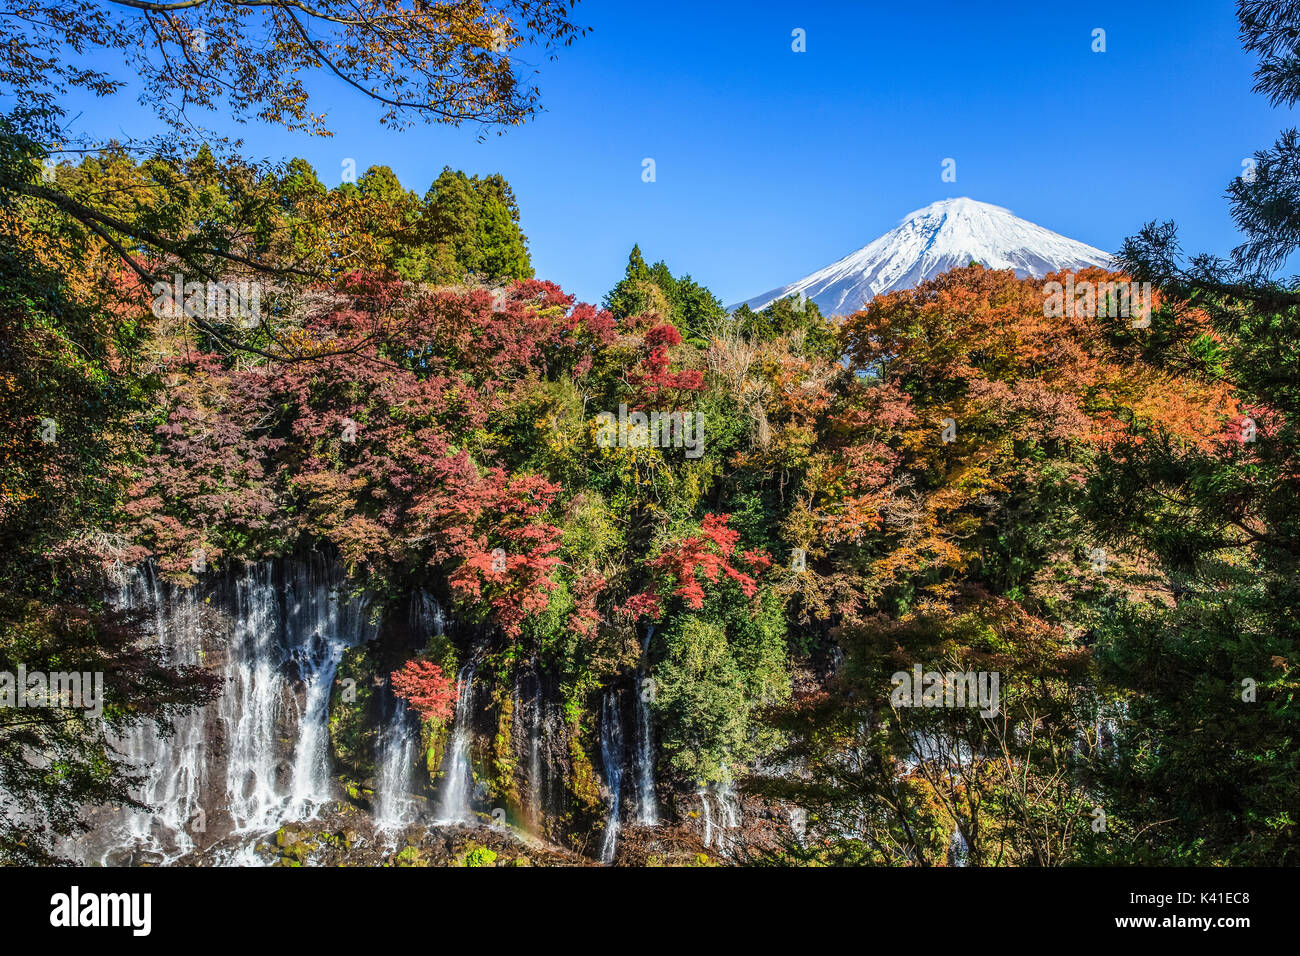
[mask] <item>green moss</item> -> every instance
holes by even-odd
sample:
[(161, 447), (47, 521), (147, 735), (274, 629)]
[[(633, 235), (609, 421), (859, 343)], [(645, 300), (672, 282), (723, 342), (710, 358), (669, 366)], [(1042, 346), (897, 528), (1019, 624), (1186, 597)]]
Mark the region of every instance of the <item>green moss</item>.
[[(514, 699), (512, 694), (506, 693), (501, 695), (497, 732), (493, 741), (489, 787), (493, 796), (504, 804), (508, 812), (517, 814), (522, 806), (516, 774), (517, 762), (513, 744)], [(501, 686), (508, 687), (513, 686), (507, 681)]]
[[(329, 718), (330, 741), (336, 767), (350, 778), (363, 780), (375, 773), (373, 760), (378, 730), (372, 715), (374, 696), (383, 679), (375, 657), (379, 642), (372, 642), (346, 650), (338, 667), (331, 691)], [(349, 797), (357, 799), (350, 791)]]
[(461, 865), (468, 867), (488, 867), (496, 865), (497, 853), (489, 848), (478, 846), (474, 846), (464, 854)]
[(424, 865), (422, 855), (419, 849), (413, 846), (406, 846), (396, 854), (395, 861), (395, 865), (399, 867), (416, 867)]
[(600, 784), (583, 740), (583, 727), (581, 721), (575, 721), (571, 726), (569, 741), (569, 748), (571, 771), (569, 778), (569, 790), (580, 808), (587, 812), (597, 812), (602, 806), (600, 791)]
[(450, 736), (451, 721), (425, 720), (420, 724), (421, 746), (425, 756), (425, 765), (430, 782), (435, 785), (442, 776), (442, 767), (443, 759)]

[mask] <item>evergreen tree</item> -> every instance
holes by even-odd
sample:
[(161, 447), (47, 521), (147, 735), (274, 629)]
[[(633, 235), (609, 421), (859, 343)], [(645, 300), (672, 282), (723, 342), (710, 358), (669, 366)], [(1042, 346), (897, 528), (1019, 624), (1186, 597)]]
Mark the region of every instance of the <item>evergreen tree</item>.
[(633, 245), (624, 277), (606, 296), (605, 305), (619, 321), (655, 310), (677, 327), (685, 340), (699, 346), (707, 345), (718, 324), (727, 319), (727, 313), (721, 302), (705, 287), (697, 283), (688, 275), (675, 278), (663, 260), (647, 268), (638, 245)]
[[(1246, 238), (1228, 260), (1202, 254), (1181, 262), (1173, 223), (1151, 224), (1125, 243), (1123, 257), (1134, 278), (1152, 281), (1209, 317), (1209, 331), (1186, 344), (1178, 339), (1178, 316), (1156, 316), (1148, 349), (1167, 368), (1192, 366), (1208, 379), (1230, 383), (1244, 411), (1216, 444), (1180, 443), (1141, 421), (1102, 464), (1090, 490), (1090, 517), (1105, 540), (1149, 553), (1172, 584), (1167, 600), (1120, 608), (1097, 629), (1106, 676), (1130, 691), (1130, 708), (1113, 782), (1116, 807), (1140, 835), (1131, 848), (1137, 858), (1167, 861), (1293, 864), (1300, 860), (1300, 831), (1296, 817), (1300, 722), (1296, 669), (1300, 651), (1300, 406), (1300, 299), (1295, 282), (1271, 278), (1300, 244), (1300, 146), (1291, 128), (1228, 188), (1232, 214)], [(1240, 2), (1238, 11), (1245, 48), (1260, 55), (1256, 87), (1276, 105), (1292, 106), (1300, 97), (1300, 14), (1292, 3)]]
[(483, 179), (445, 168), (425, 196), (418, 234), (421, 242), (428, 247), (429, 271), (425, 278), (430, 281), (442, 283), (461, 281), (474, 275), (495, 283), (532, 277), (533, 272), (527, 248), (527, 241), (519, 226), (519, 210), (511, 188), (498, 173)]
[(751, 339), (770, 340), (799, 332), (803, 333), (806, 350), (811, 354), (827, 357), (837, 357), (838, 344), (835, 326), (823, 316), (817, 304), (807, 299), (800, 301), (795, 295), (773, 302), (759, 312), (755, 312), (746, 305), (741, 306), (732, 314), (743, 334)]
[(532, 278), (534, 274), (527, 248), (526, 239), (519, 227), (520, 214), (514, 194), (506, 180), (498, 173), (473, 181), (480, 203), (478, 221), (478, 242), (481, 258), (479, 271), (491, 280), (499, 280)]
[(605, 299), (605, 305), (617, 320), (621, 321), (644, 312), (649, 308), (651, 299), (649, 290), (650, 274), (638, 245), (634, 245), (629, 256), (624, 278), (609, 292)]

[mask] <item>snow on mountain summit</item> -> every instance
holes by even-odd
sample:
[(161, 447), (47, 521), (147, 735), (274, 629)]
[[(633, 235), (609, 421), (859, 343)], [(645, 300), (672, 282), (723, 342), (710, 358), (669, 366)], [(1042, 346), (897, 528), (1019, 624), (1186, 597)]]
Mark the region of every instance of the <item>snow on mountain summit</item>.
[(1017, 275), (1040, 277), (1052, 271), (1093, 266), (1112, 267), (1112, 258), (1103, 251), (1071, 239), (1015, 216), (1007, 209), (963, 197), (935, 202), (904, 217), (897, 227), (840, 260), (797, 281), (743, 302), (756, 311), (781, 298), (802, 293), (828, 315), (851, 314), (877, 295), (916, 284), (955, 267), (968, 266), (973, 260), (993, 269), (1014, 269)]

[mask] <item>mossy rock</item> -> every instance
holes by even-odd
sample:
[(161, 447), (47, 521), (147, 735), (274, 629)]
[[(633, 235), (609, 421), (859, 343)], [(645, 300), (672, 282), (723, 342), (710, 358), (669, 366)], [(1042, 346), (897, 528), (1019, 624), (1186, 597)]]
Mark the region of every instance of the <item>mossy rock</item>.
[(378, 651), (378, 642), (372, 641), (359, 646), (347, 649), (337, 669), (330, 696), (329, 729), (331, 748), (337, 767), (351, 778), (364, 779), (374, 775), (374, 757), (379, 729), (373, 715), (376, 694), (382, 683), (383, 676), (375, 658)]
[(587, 813), (597, 814), (603, 807), (600, 791), (600, 784), (591, 759), (582, 741), (581, 726), (573, 726), (569, 739), (569, 747), (571, 774), (568, 781), (570, 792), (579, 806)]
[(400, 867), (417, 867), (425, 865), (423, 859), (421, 851), (417, 847), (408, 845), (398, 852), (394, 858), (394, 865)]
[(522, 808), (517, 776), (518, 763), (514, 750), (513, 730), (514, 708), (513, 696), (508, 695), (501, 699), (497, 732), (492, 742), (491, 769), (488, 784), (492, 797), (506, 808), (507, 812), (516, 817), (520, 815)]
[(451, 732), (451, 721), (426, 720), (421, 722), (421, 746), (425, 756), (425, 763), (430, 783), (436, 785), (443, 774), (442, 765)]
[(346, 776), (340, 776), (339, 780), (350, 805), (368, 813), (372, 811), (374, 804), (374, 789)]
[(466, 867), (490, 867), (496, 865), (497, 855), (496, 851), (486, 847), (474, 845), (465, 852), (460, 858), (460, 865)]

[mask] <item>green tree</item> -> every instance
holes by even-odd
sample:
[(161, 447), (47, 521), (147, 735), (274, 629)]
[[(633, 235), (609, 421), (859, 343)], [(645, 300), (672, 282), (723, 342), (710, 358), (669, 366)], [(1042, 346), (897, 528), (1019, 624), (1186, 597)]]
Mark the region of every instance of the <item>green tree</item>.
[[(1298, 247), (1300, 153), (1294, 128), (1255, 156), (1255, 169), (1229, 185), (1232, 214), (1246, 238), (1228, 261), (1204, 255), (1182, 262), (1173, 223), (1150, 224), (1125, 244), (1123, 258), (1136, 279), (1151, 281), (1209, 317), (1209, 331), (1193, 344), (1192, 356), (1206, 378), (1230, 383), (1244, 410), (1213, 442), (1180, 442), (1138, 419), (1091, 483), (1089, 516), (1105, 540), (1144, 550), (1165, 572), (1170, 590), (1161, 600), (1125, 609), (1104, 622), (1097, 633), (1103, 671), (1130, 694), (1113, 782), (1114, 803), (1141, 834), (1129, 847), (1134, 858), (1164, 862), (1286, 864), (1300, 860), (1300, 828), (1297, 824), (1300, 628), (1300, 432), (1300, 299), (1294, 279), (1283, 284), (1270, 277)], [(1291, 3), (1240, 2), (1238, 11), (1245, 48), (1260, 55), (1256, 90), (1289, 107), (1300, 98), (1300, 19)], [(1166, 347), (1156, 326), (1150, 353), (1168, 368), (1187, 363), (1187, 354)]]
[(812, 301), (791, 296), (773, 302), (759, 312), (755, 312), (746, 305), (741, 305), (732, 315), (742, 334), (751, 339), (769, 341), (785, 335), (802, 334), (808, 354), (826, 357), (838, 358), (838, 337), (835, 326), (823, 316), (818, 306)]
[(688, 275), (675, 278), (663, 260), (647, 268), (638, 245), (634, 245), (623, 277), (605, 297), (606, 306), (619, 321), (650, 312), (656, 312), (676, 326), (686, 341), (698, 346), (706, 346), (714, 333), (727, 318), (727, 313), (721, 302), (705, 287), (697, 283)]
[(476, 275), (491, 283), (532, 277), (533, 273), (524, 236), (519, 226), (519, 210), (511, 188), (498, 173), (483, 179), (445, 168), (426, 194), (418, 234), (429, 264), (426, 280), (440, 283), (457, 282)]

